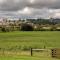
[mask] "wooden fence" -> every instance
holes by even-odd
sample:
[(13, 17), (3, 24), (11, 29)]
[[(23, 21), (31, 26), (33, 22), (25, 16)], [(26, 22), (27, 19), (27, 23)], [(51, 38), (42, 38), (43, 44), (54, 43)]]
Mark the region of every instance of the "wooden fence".
[(33, 53), (34, 51), (38, 52), (42, 53), (41, 52), (45, 53), (43, 52), (48, 52), (50, 50), (48, 49), (35, 49), (31, 48), (30, 52), (31, 50), (31, 56), (33, 56)]
[(56, 48), (51, 50), (52, 52), (52, 57), (60, 58), (60, 49)]

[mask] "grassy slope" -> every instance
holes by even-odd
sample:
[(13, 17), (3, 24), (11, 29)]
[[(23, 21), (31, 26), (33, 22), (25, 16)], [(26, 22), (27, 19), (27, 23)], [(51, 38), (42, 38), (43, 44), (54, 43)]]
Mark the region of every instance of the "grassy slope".
[(45, 31), (47, 32), (10, 32), (4, 33), (0, 33), (0, 48), (8, 48), (6, 49), (13, 47), (14, 48), (15, 47), (16, 49), (16, 46), (21, 47), (28, 47), (39, 48), (43, 48), (44, 46), (44, 45), (48, 48), (56, 47), (60, 47), (60, 32), (55, 31), (53, 32), (47, 31), (49, 32)]

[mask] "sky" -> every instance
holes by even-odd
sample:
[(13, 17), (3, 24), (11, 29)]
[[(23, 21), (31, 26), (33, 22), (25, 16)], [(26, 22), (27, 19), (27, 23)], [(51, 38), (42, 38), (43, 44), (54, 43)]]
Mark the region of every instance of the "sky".
[(0, 0), (0, 17), (7, 17), (20, 18), (60, 18), (60, 0)]

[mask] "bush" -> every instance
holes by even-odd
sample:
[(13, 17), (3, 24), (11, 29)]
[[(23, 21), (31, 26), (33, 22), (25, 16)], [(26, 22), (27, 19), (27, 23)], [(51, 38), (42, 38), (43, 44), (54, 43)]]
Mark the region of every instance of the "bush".
[(33, 31), (33, 27), (31, 25), (27, 24), (22, 24), (21, 26), (21, 30), (24, 31)]
[(56, 29), (56, 31), (60, 31), (60, 29)]
[(6, 32), (6, 30), (4, 27), (2, 28), (1, 29), (2, 32)]
[(1, 30), (3, 32), (9, 32), (10, 30), (10, 28), (8, 27), (2, 27)]

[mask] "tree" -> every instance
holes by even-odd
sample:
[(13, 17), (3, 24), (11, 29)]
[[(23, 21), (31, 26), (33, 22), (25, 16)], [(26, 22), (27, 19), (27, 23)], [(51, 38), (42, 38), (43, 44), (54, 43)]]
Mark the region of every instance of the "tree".
[(6, 30), (3, 26), (1, 29), (2, 32), (6, 32)]
[(33, 31), (33, 29), (32, 25), (26, 24), (27, 23), (21, 25), (21, 30), (24, 31)]

